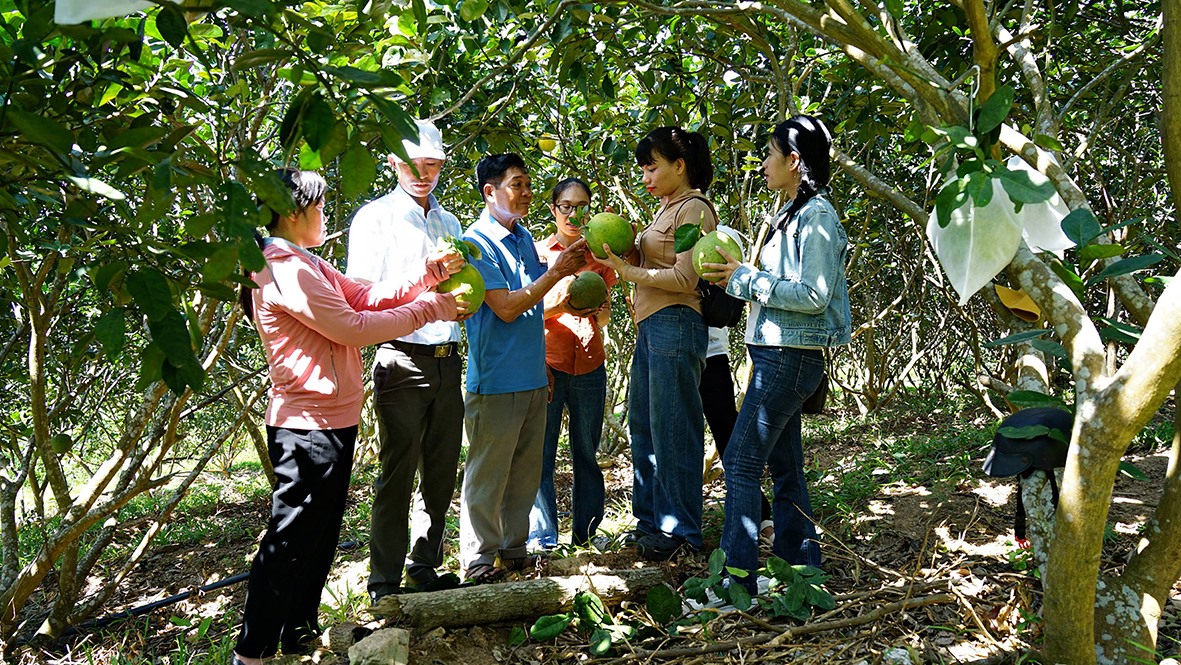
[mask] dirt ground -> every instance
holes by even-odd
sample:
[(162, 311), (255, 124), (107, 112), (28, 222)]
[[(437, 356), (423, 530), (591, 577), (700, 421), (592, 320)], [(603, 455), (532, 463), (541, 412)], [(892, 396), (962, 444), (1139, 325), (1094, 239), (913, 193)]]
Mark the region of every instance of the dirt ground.
[[(883, 486), (860, 514), (847, 516), (817, 515), (829, 528), (824, 535), (825, 570), (832, 576), (827, 586), (834, 595), (868, 611), (893, 599), (889, 587), (907, 586), (907, 595), (920, 596), (924, 588), (955, 592), (959, 600), (895, 613), (869, 625), (802, 640), (774, 651), (732, 652), (693, 659), (688, 662), (791, 662), (906, 662), (885, 660), (890, 649), (909, 649), (914, 662), (1016, 662), (1016, 654), (1037, 643), (1038, 627), (1033, 619), (1039, 605), (1040, 584), (1023, 565), (1021, 554), (1012, 544), (1014, 481), (988, 478), (979, 471), (981, 459), (972, 459), (975, 475), (956, 484), (935, 488), (899, 483)], [(246, 572), (255, 542), (241, 537), (191, 546), (158, 548), (131, 575), (107, 608), (112, 613), (136, 607)], [(586, 643), (572, 633), (545, 644), (507, 645), (512, 624), (426, 631), (413, 636), (410, 662), (434, 665), (498, 665), (502, 663), (571, 663), (587, 661)], [(120, 623), (104, 631), (85, 631), (71, 639), (95, 645), (132, 638), (140, 643), (119, 645), (118, 651), (153, 656), (167, 653), (192, 630), (169, 620), (178, 616), (196, 618), (240, 614), (246, 585), (240, 583), (192, 597), (135, 620), (144, 628), (130, 632)], [(1105, 569), (1117, 569), (1135, 545), (1137, 531), (1156, 504), (1167, 461), (1163, 453), (1140, 456), (1133, 461), (1151, 480), (1119, 479), (1112, 509), (1110, 538), (1104, 553)], [(326, 598), (335, 600), (365, 590), (367, 547), (357, 542), (340, 552)], [(630, 502), (631, 468), (622, 456), (607, 468), (608, 508), (626, 516)], [(630, 548), (621, 545), (618, 538), (626, 524), (607, 524), (603, 530), (617, 538), (604, 553), (588, 555), (596, 565), (617, 568), (641, 565)], [(706, 552), (717, 546), (724, 486), (718, 478), (705, 487)], [(1176, 653), (1181, 642), (1181, 588), (1178, 584), (1162, 621), (1159, 648)], [(819, 468), (838, 467), (857, 442), (813, 440), (807, 446)], [(705, 570), (707, 554), (683, 557), (663, 567), (674, 585)], [(710, 639), (723, 641), (757, 633), (759, 627), (719, 618)], [(245, 511), (262, 529), (270, 509), (265, 501), (227, 506), (239, 520)], [(569, 510), (569, 472), (557, 475), (561, 511)], [(359, 604), (353, 622), (381, 627)], [(369, 489), (356, 487), (349, 498), (355, 504), (369, 500)], [(331, 654), (323, 652), (306, 662), (334, 663)], [(454, 537), (447, 545), (454, 556)]]

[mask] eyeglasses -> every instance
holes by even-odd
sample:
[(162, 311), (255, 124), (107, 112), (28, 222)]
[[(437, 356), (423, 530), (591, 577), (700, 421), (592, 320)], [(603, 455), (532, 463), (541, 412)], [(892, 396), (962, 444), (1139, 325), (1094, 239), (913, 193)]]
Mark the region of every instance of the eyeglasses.
[(555, 204), (555, 209), (565, 215), (569, 215), (576, 210), (584, 212), (589, 209), (589, 203), (585, 204), (579, 204), (575, 205), (563, 203)]

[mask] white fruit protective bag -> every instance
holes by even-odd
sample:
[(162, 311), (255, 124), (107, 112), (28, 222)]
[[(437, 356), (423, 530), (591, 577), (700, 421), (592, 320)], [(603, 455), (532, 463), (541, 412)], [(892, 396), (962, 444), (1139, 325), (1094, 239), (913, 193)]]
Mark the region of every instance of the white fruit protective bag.
[[(1061, 230), (1061, 221), (1069, 212), (1056, 192), (1047, 202), (1024, 205), (1019, 213), (1000, 181), (993, 178), (993, 196), (988, 205), (978, 209), (970, 200), (950, 214), (950, 223), (945, 227), (939, 226), (935, 210), (930, 213), (926, 232), (946, 275), (960, 297), (959, 304), (963, 305), (980, 289), (985, 286), (1012, 261), (1023, 237), (1034, 252), (1049, 252), (1059, 255), (1074, 244)], [(1006, 163), (1010, 170), (1026, 170), (1034, 182), (1045, 182), (1046, 177), (1030, 168), (1020, 157), (1014, 156)]]

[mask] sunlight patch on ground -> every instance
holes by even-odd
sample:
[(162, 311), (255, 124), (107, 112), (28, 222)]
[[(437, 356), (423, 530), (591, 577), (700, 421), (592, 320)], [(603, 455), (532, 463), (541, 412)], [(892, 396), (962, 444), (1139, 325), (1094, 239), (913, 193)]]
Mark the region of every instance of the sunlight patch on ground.
[(998, 535), (987, 541), (975, 543), (969, 542), (957, 534), (953, 534), (946, 525), (941, 525), (934, 528), (934, 532), (949, 551), (960, 552), (973, 556), (996, 557), (1002, 559), (1006, 558), (1009, 551), (1013, 549), (1012, 539), (1008, 534)]
[(1000, 507), (1007, 506), (1013, 499), (1015, 488), (1015, 484), (1010, 480), (982, 480), (970, 491), (993, 507)]

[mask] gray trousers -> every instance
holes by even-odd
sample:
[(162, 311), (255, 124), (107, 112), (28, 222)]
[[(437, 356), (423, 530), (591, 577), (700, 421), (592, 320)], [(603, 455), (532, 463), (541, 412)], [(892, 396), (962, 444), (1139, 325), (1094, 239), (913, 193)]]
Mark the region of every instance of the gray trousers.
[(465, 399), (468, 448), (462, 489), (460, 529), (460, 561), (465, 572), (478, 564), (494, 564), (498, 554), (502, 559), (515, 559), (527, 556), (526, 544), (529, 532), (529, 515), (540, 483), (546, 412), (547, 387), (534, 390), (494, 395), (467, 394)]
[[(429, 355), (410, 355), (387, 346), (378, 348), (374, 372), (374, 396), (379, 428), (381, 474), (376, 482), (371, 525), (369, 593), (379, 595), (396, 592), (401, 586), (403, 566), (411, 579), (429, 581), (443, 562), (445, 520), (454, 492), (463, 431), (464, 406), (461, 390), (462, 357), (457, 353), (445, 358), (435, 358)], [(413, 496), (413, 522), (411, 528), (410, 517)], [(416, 472), (418, 476), (417, 490), (414, 484)]]

